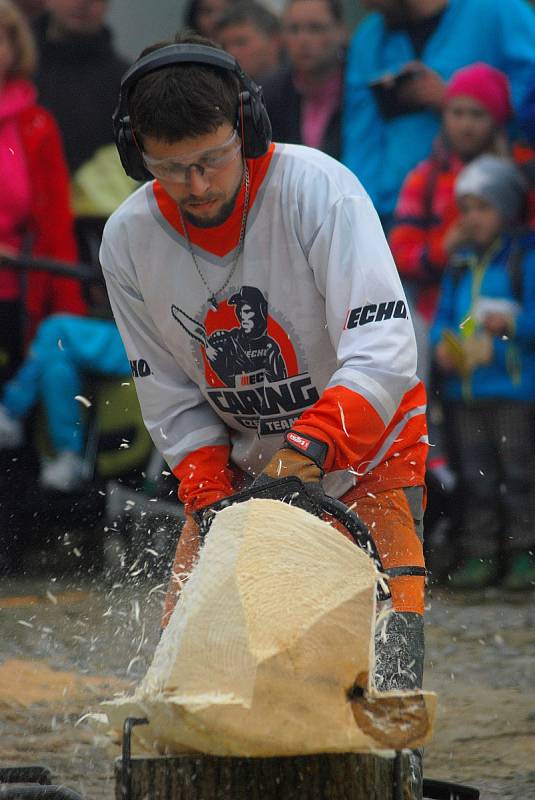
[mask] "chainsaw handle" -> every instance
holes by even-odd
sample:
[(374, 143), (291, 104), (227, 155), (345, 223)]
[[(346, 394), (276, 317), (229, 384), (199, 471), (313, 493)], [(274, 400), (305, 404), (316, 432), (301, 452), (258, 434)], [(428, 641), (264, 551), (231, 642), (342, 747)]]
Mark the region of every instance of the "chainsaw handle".
[(373, 559), (379, 571), (384, 572), (382, 562), (377, 547), (366, 526), (359, 516), (340, 501), (327, 495), (325, 495), (321, 502), (321, 509), (327, 513), (343, 525), (351, 535), (357, 545)]

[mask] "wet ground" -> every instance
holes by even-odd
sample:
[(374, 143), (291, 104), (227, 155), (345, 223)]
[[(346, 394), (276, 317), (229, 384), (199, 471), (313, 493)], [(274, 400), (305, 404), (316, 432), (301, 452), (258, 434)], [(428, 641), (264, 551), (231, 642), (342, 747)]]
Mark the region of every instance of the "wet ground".
[[(112, 773), (115, 751), (80, 718), (104, 699), (136, 682), (145, 673), (156, 645), (163, 585), (148, 579), (135, 566), (114, 583), (98, 575), (91, 579), (44, 577), (40, 580), (3, 580), (0, 595), (0, 765), (43, 764), (51, 768), (55, 782), (68, 785), (89, 800), (107, 800), (114, 796)], [(535, 595), (505, 597), (496, 589), (479, 596), (456, 595), (434, 588), (429, 594), (426, 687), (439, 694), (439, 710), (435, 738), (426, 753), (426, 775), (479, 786), (483, 800), (528, 800), (535, 797)]]

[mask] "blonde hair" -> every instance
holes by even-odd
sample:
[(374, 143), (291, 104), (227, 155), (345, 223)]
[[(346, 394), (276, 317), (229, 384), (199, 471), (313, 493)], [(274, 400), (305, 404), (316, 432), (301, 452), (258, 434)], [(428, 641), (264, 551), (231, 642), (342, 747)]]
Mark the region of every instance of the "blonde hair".
[(35, 45), (31, 29), (22, 12), (9, 0), (0, 0), (0, 28), (5, 30), (14, 50), (14, 60), (7, 77), (13, 78), (18, 77), (30, 78), (35, 69), (37, 59)]

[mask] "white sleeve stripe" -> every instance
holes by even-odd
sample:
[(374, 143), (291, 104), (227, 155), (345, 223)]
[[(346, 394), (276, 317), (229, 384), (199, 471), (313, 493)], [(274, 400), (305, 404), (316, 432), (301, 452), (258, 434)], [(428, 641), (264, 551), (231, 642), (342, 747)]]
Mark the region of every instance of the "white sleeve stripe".
[(172, 447), (167, 447), (165, 441), (159, 440), (165, 459), (172, 468), (176, 467), (188, 454), (203, 447), (207, 446), (228, 445), (228, 435), (222, 432), (220, 426), (212, 426), (212, 427), (200, 429), (193, 432), (183, 438)]
[(426, 405), (416, 407), (407, 412), (399, 422), (392, 430), (388, 437), (384, 441), (382, 446), (375, 456), (373, 460), (368, 463), (365, 470), (361, 472), (357, 469), (359, 478), (372, 470), (383, 461), (388, 451), (393, 445), (399, 434), (409, 420), (416, 416), (425, 415), (426, 411)]
[(356, 393), (365, 399), (370, 404), (380, 417), (386, 428), (391, 417), (385, 408), (381, 405), (376, 396), (372, 394), (360, 384), (353, 382), (333, 379), (329, 384), (327, 388), (331, 388), (334, 386), (342, 386)]
[(393, 417), (399, 404), (381, 384), (369, 375), (352, 367), (346, 367), (337, 370), (329, 382), (327, 388), (337, 385), (342, 385), (357, 393), (362, 395), (368, 400), (379, 415), (385, 424)]
[[(379, 366), (372, 368), (354, 365), (350, 366), (360, 374), (367, 376), (378, 384), (388, 395), (396, 407), (401, 403), (406, 393), (419, 384), (420, 380), (416, 374), (410, 377), (403, 373), (394, 373), (385, 369), (381, 369)], [(346, 364), (345, 368), (351, 365)]]

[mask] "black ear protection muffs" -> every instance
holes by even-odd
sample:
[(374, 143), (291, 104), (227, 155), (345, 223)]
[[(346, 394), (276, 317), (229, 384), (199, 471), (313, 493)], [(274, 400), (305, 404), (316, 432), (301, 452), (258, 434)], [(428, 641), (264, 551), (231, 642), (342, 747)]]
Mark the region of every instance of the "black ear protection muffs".
[(182, 63), (198, 63), (232, 71), (238, 78), (242, 89), (239, 96), (236, 126), (242, 138), (243, 153), (245, 158), (257, 158), (267, 153), (271, 140), (271, 125), (264, 103), (261, 89), (244, 73), (236, 60), (228, 53), (208, 46), (192, 44), (171, 44), (148, 54), (132, 65), (122, 78), (118, 104), (113, 116), (113, 125), (115, 140), (123, 168), (130, 177), (138, 181), (145, 181), (153, 178), (146, 168), (132, 128), (128, 110), (128, 97), (134, 85), (144, 75), (162, 68)]

